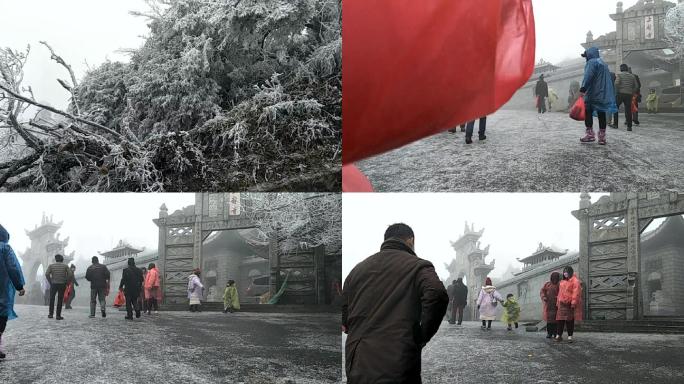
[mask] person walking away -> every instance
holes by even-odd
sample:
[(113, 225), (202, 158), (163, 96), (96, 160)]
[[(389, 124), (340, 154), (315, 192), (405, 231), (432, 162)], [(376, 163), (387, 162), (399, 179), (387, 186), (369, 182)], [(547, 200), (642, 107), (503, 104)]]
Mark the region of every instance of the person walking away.
[(650, 89), (650, 91), (646, 99), (646, 101), (647, 113), (651, 114), (652, 113), (657, 113), (658, 107), (659, 98), (657, 94), (655, 89)]
[(574, 325), (576, 321), (581, 321), (582, 317), (582, 292), (581, 283), (575, 274), (572, 267), (568, 266), (563, 269), (563, 279), (560, 281), (557, 302), (558, 310), (556, 318), (558, 322), (558, 332), (555, 340), (558, 342), (562, 341), (562, 336), (565, 328), (567, 325), (568, 342), (573, 343)]
[(443, 284), (436, 273), (433, 264), (417, 256), (415, 250), (415, 237), (412, 229), (406, 224), (399, 223), (388, 226), (380, 250), (355, 266), (346, 278), (343, 286), (342, 329), (347, 335), (345, 346), (345, 368), (349, 384), (382, 383), (421, 383), (421, 352), (438, 330), (444, 317), (449, 299)]
[(593, 119), (594, 113), (597, 117), (599, 122), (598, 144), (603, 145), (607, 145), (606, 137), (607, 115), (617, 112), (614, 95), (615, 91), (608, 67), (600, 57), (599, 50), (595, 47), (591, 47), (580, 56), (585, 57), (586, 61), (582, 86), (579, 92), (584, 95), (585, 106), (585, 125), (586, 129), (585, 136), (580, 139), (580, 142), (587, 143), (596, 141), (593, 125)]
[(517, 329), (519, 325), (518, 323), (520, 316), (520, 306), (515, 298), (513, 294), (509, 293), (506, 298), (502, 305), (505, 309), (502, 316), (502, 321), (508, 325), (506, 330), (511, 331), (512, 329), (512, 324), (514, 324), (516, 329)]
[(189, 279), (188, 286), (188, 295), (190, 310), (192, 312), (200, 312), (201, 300), (204, 294), (204, 287), (200, 280), (201, 270), (197, 267), (188, 278)]
[[(486, 126), (486, 116), (479, 118), (478, 140), (482, 141), (486, 140), (486, 134), (485, 136)], [(466, 133), (465, 138), (466, 144), (472, 144), (472, 135), (473, 135), (475, 120), (466, 123)]]
[[(632, 98), (637, 90), (637, 84), (636, 79), (633, 74), (629, 73), (629, 67), (625, 64), (620, 64), (620, 70), (621, 72), (616, 75), (615, 86), (618, 95), (617, 98), (617, 107), (624, 105), (625, 117), (626, 119), (627, 131), (632, 131)], [(618, 122), (615, 123), (617, 129), (619, 126)]]
[[(69, 310), (72, 309), (71, 303), (72, 303), (75, 297), (75, 287), (79, 286), (78, 283), (75, 278), (71, 282), (67, 284), (67, 287), (65, 291), (65, 309)], [(75, 276), (76, 265), (72, 264), (70, 266), (72, 276)]]
[(634, 75), (636, 81), (637, 89), (635, 93), (632, 98), (632, 103), (634, 106), (632, 116), (632, 120), (634, 125), (638, 126), (640, 125), (638, 115), (639, 117), (638, 111), (639, 105), (642, 101), (642, 96), (640, 91), (641, 89), (641, 84), (639, 76), (633, 73), (631, 67), (628, 68), (629, 73)]
[(237, 287), (235, 285), (235, 280), (228, 280), (224, 293), (223, 297), (224, 303), (224, 313), (228, 312), (232, 313), (236, 310), (240, 310), (240, 305)]
[(148, 265), (147, 275), (145, 277), (144, 289), (145, 293), (145, 297), (147, 300), (147, 313), (151, 314), (153, 310), (155, 314), (158, 313), (159, 303), (161, 300), (161, 291), (159, 273), (157, 267), (153, 262)]
[(496, 319), (498, 303), (503, 303), (503, 298), (492, 283), (491, 279), (488, 276), (485, 281), (485, 285), (482, 287), (476, 302), (482, 324), (481, 328), (484, 330), (491, 330), (492, 321)]
[(107, 296), (110, 284), (110, 272), (105, 265), (99, 263), (99, 259), (96, 255), (91, 258), (91, 265), (86, 269), (85, 279), (90, 282), (90, 318), (95, 318), (96, 300), (99, 301), (101, 312), (101, 317), (106, 318), (106, 296)]
[(557, 322), (556, 318), (558, 309), (557, 304), (557, 300), (559, 288), (560, 274), (554, 271), (550, 277), (550, 281), (547, 281), (540, 290), (540, 295), (543, 305), (543, 312), (542, 317), (547, 323), (547, 339), (554, 339), (557, 335)]
[(49, 311), (48, 318), (52, 319), (55, 312), (55, 294), (57, 297), (56, 320), (63, 320), (61, 314), (64, 296), (67, 284), (73, 280), (73, 275), (70, 268), (66, 264), (62, 263), (64, 259), (62, 254), (56, 254), (54, 258), (55, 263), (49, 265), (45, 273), (46, 278), (50, 284)]
[(454, 281), (454, 290), (452, 304), (452, 319), (455, 319), (457, 321), (457, 325), (461, 325), (463, 317), (464, 309), (467, 303), (468, 288), (463, 284), (462, 278), (459, 278)]
[(6, 354), (2, 345), (3, 335), (5, 331), (8, 320), (12, 320), (17, 318), (14, 308), (15, 292), (18, 292), (19, 296), (23, 296), (25, 293), (24, 285), (25, 281), (19, 261), (9, 243), (10, 236), (7, 230), (0, 224), (0, 359), (6, 358)]
[(142, 271), (136, 266), (134, 258), (128, 258), (127, 264), (128, 266), (123, 270), (119, 288), (120, 292), (123, 289), (126, 300), (126, 308), (127, 314), (125, 317), (126, 320), (133, 320), (133, 311), (134, 309), (136, 318), (140, 318), (141, 312), (140, 304), (138, 300), (142, 290), (143, 282)]
[(446, 318), (449, 324), (455, 324), (455, 320), (453, 304), (455, 292), (455, 288), (456, 280), (453, 280), (452, 283), (446, 289), (449, 300), (447, 307), (446, 314)]
[[(612, 114), (607, 115), (608, 124), (606, 124), (612, 128), (617, 128), (617, 126), (619, 115), (618, 111), (617, 111)], [(615, 72), (611, 71), (610, 72), (611, 80), (612, 84), (615, 84), (616, 76)], [(617, 103), (617, 91), (615, 91), (615, 99)]]
[(535, 87), (535, 95), (537, 98), (537, 104), (538, 114), (542, 114), (546, 112), (546, 99), (549, 95), (548, 86), (544, 79), (544, 75), (541, 74), (537, 83)]

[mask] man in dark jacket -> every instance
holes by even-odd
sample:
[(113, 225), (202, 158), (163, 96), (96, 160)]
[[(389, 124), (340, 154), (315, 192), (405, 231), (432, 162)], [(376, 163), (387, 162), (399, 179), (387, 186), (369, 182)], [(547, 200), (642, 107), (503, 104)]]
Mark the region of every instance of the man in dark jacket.
[(548, 98), (548, 84), (545, 82), (543, 73), (541, 74), (537, 83), (535, 87), (535, 95), (538, 99), (537, 103), (538, 113), (546, 113), (546, 98)]
[(342, 328), (348, 335), (345, 348), (347, 378), (349, 384), (371, 383), (421, 383), (421, 350), (438, 330), (445, 313), (448, 302), (448, 296), (431, 263), (417, 257), (414, 251), (414, 235), (412, 229), (405, 224), (393, 224), (386, 230), (380, 251), (358, 264), (346, 278), (342, 295)]
[(119, 290), (123, 290), (126, 298), (126, 304), (127, 316), (124, 318), (128, 320), (133, 320), (132, 313), (134, 307), (137, 319), (141, 314), (141, 309), (138, 301), (142, 288), (143, 280), (142, 271), (136, 267), (134, 258), (128, 258), (128, 267), (123, 270)]
[(453, 281), (452, 285), (449, 286), (447, 290), (449, 297), (451, 308), (451, 316), (450, 323), (452, 324), (456, 323), (456, 318), (458, 326), (462, 324), (463, 312), (465, 307), (467, 303), (467, 299), (468, 289), (462, 282), (462, 278), (457, 278), (459, 279)]
[(629, 73), (630, 73), (634, 75), (637, 85), (637, 89), (634, 96), (636, 103), (637, 109), (633, 114), (632, 120), (633, 120), (634, 125), (638, 126), (640, 125), (638, 115), (638, 104), (641, 103), (642, 99), (641, 92), (640, 94), (641, 84), (640, 79), (638, 75), (634, 74), (633, 74), (632, 69), (630, 66), (628, 69)]
[(49, 313), (48, 318), (53, 318), (55, 307), (55, 294), (57, 297), (56, 320), (63, 320), (61, 314), (64, 297), (64, 293), (66, 289), (67, 284), (73, 280), (74, 276), (71, 270), (67, 265), (63, 263), (64, 258), (60, 253), (55, 256), (55, 263), (49, 265), (45, 273), (46, 278), (50, 284), (50, 290)]
[[(620, 64), (620, 70), (621, 72), (616, 75), (615, 86), (617, 94), (617, 106), (624, 105), (627, 131), (632, 131), (632, 112), (631, 108), (633, 95), (637, 92), (637, 81), (634, 75), (629, 72), (629, 67), (625, 64)], [(618, 125), (616, 121), (616, 129)]]
[(99, 299), (102, 318), (106, 317), (106, 296), (108, 293), (110, 282), (110, 273), (108, 269), (105, 265), (99, 263), (99, 260), (97, 256), (92, 256), (92, 265), (88, 267), (85, 277), (88, 282), (89, 280), (91, 284), (90, 307), (90, 318), (95, 318), (96, 299)]

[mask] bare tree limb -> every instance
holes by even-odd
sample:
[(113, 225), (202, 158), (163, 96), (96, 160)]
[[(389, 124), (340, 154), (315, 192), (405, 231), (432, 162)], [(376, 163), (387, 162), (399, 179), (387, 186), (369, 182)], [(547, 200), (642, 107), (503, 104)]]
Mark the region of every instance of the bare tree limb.
[(70, 75), (72, 82), (70, 86), (63, 81), (58, 79), (58, 81), (72, 96), (72, 101), (76, 111), (76, 115), (80, 115), (80, 110), (78, 102), (75, 94), (73, 90), (78, 86), (78, 82), (71, 66), (60, 56), (55, 53), (53, 49), (48, 43), (44, 41), (40, 41), (40, 45), (41, 44), (48, 48), (51, 54), (51, 59), (55, 61), (59, 64), (66, 68)]

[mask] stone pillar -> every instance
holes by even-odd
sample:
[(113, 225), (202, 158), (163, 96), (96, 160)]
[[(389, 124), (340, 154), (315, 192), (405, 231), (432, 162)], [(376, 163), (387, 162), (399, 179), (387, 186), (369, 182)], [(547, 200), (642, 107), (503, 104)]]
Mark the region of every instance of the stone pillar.
[(624, 54), (623, 49), (623, 8), (622, 10), (623, 5), (622, 2), (618, 2), (616, 12), (615, 18), (616, 24), (616, 39), (617, 43), (616, 50), (616, 64), (615, 73), (619, 73), (619, 68), (623, 61)]
[(162, 303), (165, 303), (167, 297), (165, 287), (166, 281), (165, 276), (166, 254), (167, 229), (166, 224), (166, 219), (168, 216), (168, 211), (165, 204), (160, 207), (159, 218), (157, 221), (159, 231), (158, 236), (158, 256), (157, 267), (160, 275), (160, 288), (163, 294), (162, 297)]
[(627, 229), (627, 254), (628, 290), (628, 301), (626, 311), (626, 320), (636, 320), (642, 317), (640, 293), (639, 290), (640, 280), (639, 276), (640, 264), (640, 257), (639, 253), (640, 243), (640, 229), (638, 215), (638, 197), (636, 193), (628, 193), (628, 204), (626, 221)]
[[(579, 221), (579, 272), (578, 270), (579, 277), (584, 283), (586, 288), (589, 283), (589, 254), (590, 250), (589, 243), (589, 232), (591, 228), (591, 218), (587, 213), (585, 208), (581, 209), (576, 217), (577, 217)], [(582, 293), (582, 299), (584, 307), (584, 314), (585, 318), (589, 318), (589, 296), (588, 289), (584, 289)]]

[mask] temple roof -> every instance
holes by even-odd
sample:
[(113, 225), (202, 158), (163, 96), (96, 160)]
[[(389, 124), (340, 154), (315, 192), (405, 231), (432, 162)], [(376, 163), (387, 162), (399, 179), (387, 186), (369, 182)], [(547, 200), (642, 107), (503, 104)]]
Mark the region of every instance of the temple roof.
[(118, 244), (112, 250), (105, 252), (99, 252), (101, 256), (110, 257), (121, 257), (125, 255), (137, 254), (143, 251), (133, 247), (127, 243), (122, 240), (120, 240)]
[(674, 240), (675, 242), (684, 243), (684, 217), (681, 215), (667, 217), (656, 229), (643, 233), (641, 237), (641, 244), (642, 248), (648, 248), (671, 242), (670, 239)]

